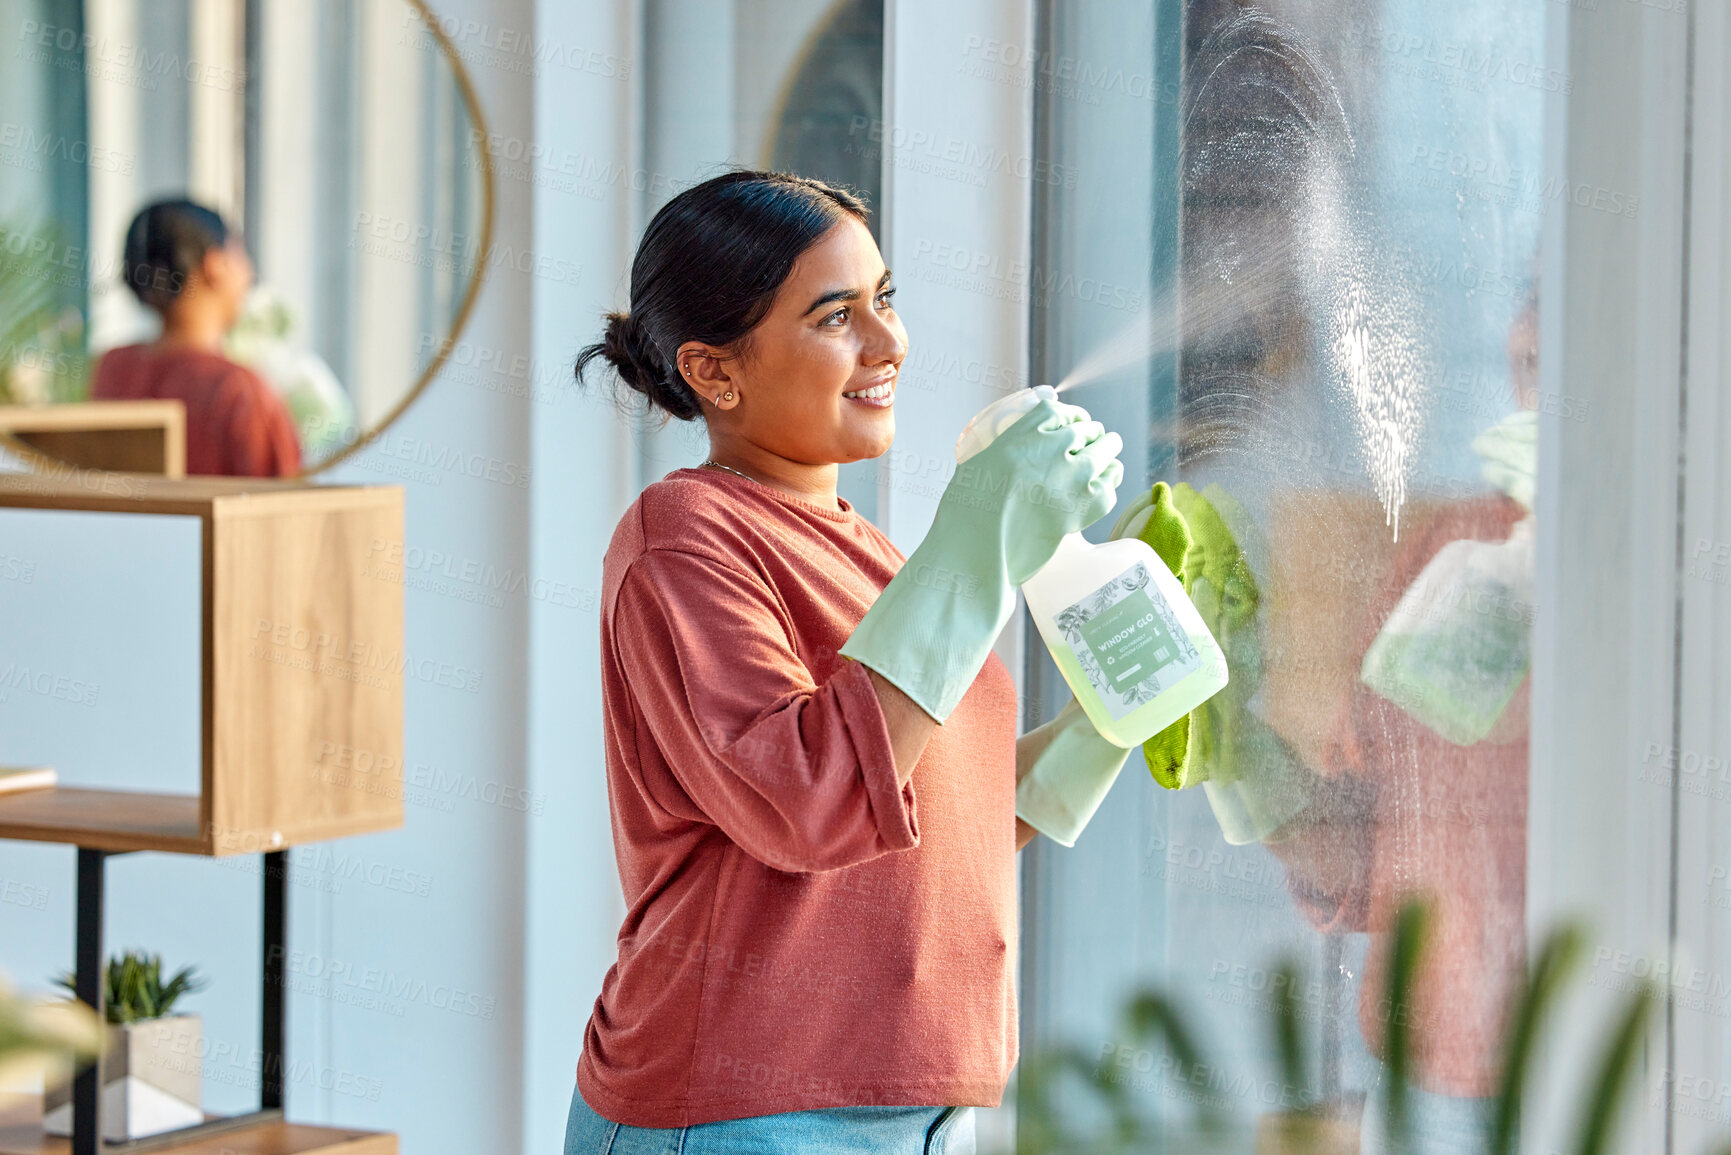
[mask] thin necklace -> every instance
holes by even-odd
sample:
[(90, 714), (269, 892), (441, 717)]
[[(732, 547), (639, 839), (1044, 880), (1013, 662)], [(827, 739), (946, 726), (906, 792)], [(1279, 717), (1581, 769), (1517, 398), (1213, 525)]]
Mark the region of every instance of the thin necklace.
[(749, 480), (757, 480), (742, 472), (710, 459), (700, 463), (704, 466), (711, 466), (734, 473)]

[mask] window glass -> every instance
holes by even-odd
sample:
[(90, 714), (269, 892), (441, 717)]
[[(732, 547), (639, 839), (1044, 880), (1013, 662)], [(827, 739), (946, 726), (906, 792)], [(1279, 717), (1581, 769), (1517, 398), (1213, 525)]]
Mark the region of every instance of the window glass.
[[(1059, 275), (1132, 286), (1139, 308), (1114, 307), (1125, 295), (1054, 295), (1035, 302), (1035, 370), (1131, 441), (1125, 493), (1161, 478), (1179, 484), (1206, 567), (1191, 594), (1227, 653), (1232, 683), (1193, 718), (1186, 789), (1158, 789), (1138, 752), (1075, 851), (1043, 847), (1028, 859), (1025, 1047), (1035, 1057), (1065, 1045), (1148, 1117), (1183, 1122), (1214, 1108), (1267, 1135), (1279, 1115), (1320, 1103), (1338, 1120), (1340, 1150), (1377, 1150), (1389, 930), (1407, 897), (1426, 900), (1432, 927), (1411, 1010), (1415, 1126), (1440, 1149), (1466, 1150), (1495, 1086), (1505, 997), (1523, 965), (1529, 639), (1533, 617), (1533, 506), (1538, 408), (1569, 403), (1537, 395), (1536, 272), (1541, 219), (1561, 206), (1540, 176), (1543, 100), (1571, 82), (1544, 59), (1544, 3), (1277, 0), (1255, 8), (1220, 0), (1166, 0), (1150, 4), (1046, 5), (1034, 72), (1040, 149), (1079, 174), (1073, 186), (1038, 189), (1035, 262)], [(1124, 1017), (1129, 998), (1146, 989), (1169, 995), (1201, 1039), (1200, 1061), (1175, 1071), (1167, 1049)], [(1030, 645), (1034, 694), (1047, 715), (1069, 696), (1042, 645)], [(1299, 1024), (1305, 1062), (1296, 1086), (1277, 1059), (1281, 1017)], [(1073, 1079), (1055, 1096), (1084, 1128), (1108, 1109)], [(1024, 1135), (1047, 1114), (1023, 1086)]]

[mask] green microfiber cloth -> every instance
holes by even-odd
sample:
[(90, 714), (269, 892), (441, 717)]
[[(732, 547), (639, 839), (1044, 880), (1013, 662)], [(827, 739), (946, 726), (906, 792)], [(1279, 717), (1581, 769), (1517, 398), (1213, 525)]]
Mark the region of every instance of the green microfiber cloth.
[[(1115, 538), (1134, 536), (1151, 546), (1180, 581), (1217, 640), (1226, 646), (1228, 632), (1251, 624), (1260, 597), (1238, 545), (1214, 503), (1231, 500), (1214, 485), (1205, 496), (1183, 482), (1175, 488), (1158, 481), (1147, 497), (1138, 499), (1122, 514), (1111, 535)], [(1166, 789), (1181, 789), (1207, 779), (1206, 758), (1193, 757), (1192, 725), (1198, 710), (1147, 740), (1143, 746), (1146, 764), (1155, 780)], [(1205, 717), (1199, 727), (1205, 748), (1209, 728)]]

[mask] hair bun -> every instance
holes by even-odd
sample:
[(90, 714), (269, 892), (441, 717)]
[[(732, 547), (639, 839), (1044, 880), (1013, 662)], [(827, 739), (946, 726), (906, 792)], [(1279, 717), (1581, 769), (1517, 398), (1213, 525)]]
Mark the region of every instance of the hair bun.
[(583, 366), (596, 355), (603, 357), (614, 369), (626, 385), (675, 417), (688, 420), (699, 416), (700, 408), (691, 389), (670, 375), (667, 359), (635, 318), (625, 313), (608, 313), (601, 342), (585, 350), (578, 363), (578, 375), (581, 379)]
[(635, 319), (625, 313), (609, 313), (602, 341), (602, 354), (628, 384), (645, 393), (666, 382), (665, 363), (653, 341), (649, 339)]

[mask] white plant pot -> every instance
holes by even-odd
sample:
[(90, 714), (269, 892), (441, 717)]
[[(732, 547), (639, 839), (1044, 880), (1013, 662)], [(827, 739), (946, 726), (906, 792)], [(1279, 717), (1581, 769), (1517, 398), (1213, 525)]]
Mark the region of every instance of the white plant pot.
[[(202, 1123), (202, 1022), (198, 1015), (180, 1014), (137, 1023), (107, 1026), (100, 1107), (105, 1141), (122, 1142)], [(49, 1135), (69, 1136), (72, 1118), (71, 1083), (48, 1090), (44, 1103), (44, 1129)]]

